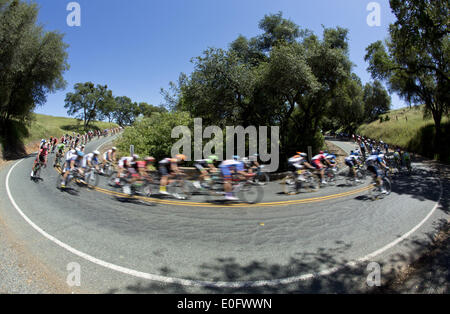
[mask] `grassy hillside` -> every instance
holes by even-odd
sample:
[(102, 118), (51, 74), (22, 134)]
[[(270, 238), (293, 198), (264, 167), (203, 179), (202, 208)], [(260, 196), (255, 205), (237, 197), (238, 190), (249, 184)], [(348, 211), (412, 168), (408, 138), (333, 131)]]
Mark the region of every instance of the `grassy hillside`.
[[(423, 155), (432, 158), (438, 157), (433, 154), (434, 123), (433, 118), (423, 119), (423, 105), (411, 108), (404, 108), (390, 111), (388, 114), (382, 115), (383, 123), (378, 120), (371, 123), (362, 125), (357, 131), (357, 133), (377, 140), (382, 140), (393, 146), (398, 146), (403, 149)], [(450, 162), (450, 146), (450, 140), (449, 136), (450, 130), (450, 122), (448, 118), (443, 118), (443, 137), (441, 145), (446, 148), (446, 154), (440, 158), (444, 161)], [(384, 121), (387, 115), (390, 120)]]
[[(57, 117), (39, 114), (35, 114), (35, 119), (30, 126), (26, 126), (19, 121), (10, 121), (10, 122), (6, 129), (8, 131), (2, 136), (0, 136), (0, 158), (14, 158), (22, 155), (26, 153), (25, 145), (36, 142), (43, 138), (47, 139), (51, 136), (55, 136), (59, 137), (65, 134), (70, 134), (73, 132), (80, 133), (84, 133), (82, 121), (71, 118)], [(92, 130), (109, 128), (114, 127), (118, 125), (105, 122), (94, 122), (89, 126)]]
[[(83, 126), (83, 122), (76, 119), (71, 118), (57, 117), (39, 114), (35, 114), (36, 119), (31, 125), (28, 129), (28, 135), (22, 139), (25, 145), (31, 142), (37, 141), (43, 138), (48, 138), (51, 136), (56, 136), (60, 137), (64, 134), (71, 134), (72, 132), (79, 133), (84, 133)], [(113, 123), (112, 124), (105, 122), (93, 122), (90, 126), (91, 129), (105, 129), (113, 127), (117, 127), (117, 125)]]

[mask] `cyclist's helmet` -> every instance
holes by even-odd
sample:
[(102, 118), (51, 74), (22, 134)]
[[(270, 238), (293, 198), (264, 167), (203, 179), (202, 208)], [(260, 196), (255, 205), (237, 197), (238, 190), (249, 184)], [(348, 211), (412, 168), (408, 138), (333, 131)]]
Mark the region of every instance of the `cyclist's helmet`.
[(135, 154), (131, 157), (133, 157), (133, 160), (135, 160), (139, 159), (139, 155)]
[(118, 149), (116, 147), (112, 147), (112, 150), (115, 151)]
[(94, 153), (93, 154), (97, 156), (100, 155), (100, 152), (96, 150), (92, 152)]
[(306, 153), (298, 152), (297, 153), (299, 157), (306, 158), (307, 156), (307, 154)]
[(231, 158), (234, 158), (232, 159), (236, 161), (240, 160), (240, 156), (236, 155), (235, 155)]
[(77, 156), (80, 157), (84, 157), (84, 153), (81, 151), (77, 151)]
[(214, 162), (218, 161), (219, 158), (217, 157), (219, 156), (213, 155), (209, 156), (208, 159), (212, 160)]
[(185, 155), (181, 154), (178, 154), (174, 157), (180, 161), (186, 161), (187, 157)]
[(147, 156), (149, 157), (145, 157), (145, 161), (148, 163), (150, 163), (155, 162), (155, 158), (153, 157)]

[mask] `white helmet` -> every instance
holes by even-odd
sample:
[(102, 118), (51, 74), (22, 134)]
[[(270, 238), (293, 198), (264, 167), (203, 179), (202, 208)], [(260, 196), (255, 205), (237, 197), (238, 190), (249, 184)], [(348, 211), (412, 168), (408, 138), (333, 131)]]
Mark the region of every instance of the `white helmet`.
[(96, 155), (100, 155), (100, 152), (97, 150), (96, 150), (92, 152), (94, 153), (92, 154)]

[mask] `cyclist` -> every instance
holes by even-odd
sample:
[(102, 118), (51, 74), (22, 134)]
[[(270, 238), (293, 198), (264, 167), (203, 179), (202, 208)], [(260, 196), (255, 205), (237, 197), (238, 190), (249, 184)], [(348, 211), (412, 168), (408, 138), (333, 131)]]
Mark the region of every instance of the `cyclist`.
[[(298, 154), (288, 159), (288, 170), (296, 173), (299, 170), (306, 168), (313, 170), (316, 168), (306, 161), (308, 160), (306, 159), (307, 155), (306, 153), (298, 152), (296, 153)], [(301, 181), (306, 181), (306, 180), (302, 173), (298, 178)]]
[(147, 172), (150, 172), (155, 171), (154, 162), (155, 162), (155, 158), (150, 156), (145, 157), (144, 159), (146, 163), (145, 167)]
[(400, 168), (401, 164), (401, 157), (400, 150), (401, 149), (397, 148), (394, 153), (394, 158), (395, 166), (396, 168)]
[(387, 194), (387, 192), (383, 185), (382, 181), (382, 177), (380, 171), (380, 167), (387, 170), (389, 169), (386, 165), (383, 159), (384, 155), (379, 155), (375, 152), (377, 151), (372, 151), (372, 154), (366, 159), (367, 170), (373, 173), (373, 176), (376, 182), (376, 185), (381, 189), (381, 193), (383, 194)]
[(120, 185), (120, 177), (123, 176), (124, 172), (132, 168), (134, 162), (136, 162), (139, 157), (139, 156), (135, 154), (135, 155), (128, 157), (123, 157), (119, 160), (118, 165), (117, 177), (116, 177), (115, 181), (116, 185)]
[(145, 157), (143, 161), (136, 160), (135, 162), (131, 163), (131, 167), (127, 169), (131, 175), (131, 179), (129, 184), (124, 185), (123, 190), (124, 193), (130, 195), (132, 194), (131, 190), (131, 186), (137, 181), (141, 180), (146, 179), (152, 182), (151, 178), (148, 174), (148, 170), (155, 160), (153, 157)]
[(84, 157), (84, 153), (80, 151), (70, 150), (66, 155), (66, 160), (64, 172), (63, 177), (61, 183), (61, 188), (65, 188), (66, 181), (68, 176), (70, 172), (77, 170), (82, 175), (83, 175), (83, 171), (80, 166), (82, 165), (83, 157)]
[(333, 154), (331, 154), (327, 152), (324, 153), (326, 159), (329, 161), (330, 167), (335, 167), (337, 163), (336, 162), (336, 156)]
[(257, 171), (260, 166), (259, 162), (258, 161), (258, 154), (254, 154), (248, 158), (243, 159), (244, 162), (247, 169), (248, 169), (248, 173), (252, 173)]
[(170, 183), (169, 181), (169, 177), (174, 175), (177, 174), (182, 174), (183, 172), (179, 169), (178, 164), (184, 161), (186, 161), (186, 156), (182, 154), (178, 154), (173, 158), (165, 158), (159, 162), (159, 172), (161, 176), (160, 183), (160, 194), (168, 195), (167, 188), (168, 183)]
[(114, 163), (116, 159), (116, 152), (117, 148), (116, 147), (112, 147), (110, 150), (106, 151), (103, 155), (103, 159), (105, 162)]
[(234, 197), (232, 191), (232, 174), (235, 173), (245, 176), (247, 175), (245, 171), (244, 163), (239, 160), (239, 156), (233, 156), (233, 159), (225, 160), (218, 166), (221, 171), (222, 175), (224, 179), (224, 183), (225, 199), (232, 201), (238, 200), (238, 198)]
[(360, 145), (360, 149), (362, 154), (362, 157), (365, 158), (366, 147), (364, 143), (364, 141), (361, 141)]
[(403, 154), (403, 163), (409, 171), (411, 168), (411, 160), (410, 155), (406, 150)]
[(38, 163), (44, 166), (45, 168), (47, 164), (48, 148), (48, 147), (46, 143), (46, 140), (43, 139), (41, 142), (40, 148), (37, 156), (35, 160), (32, 168), (31, 177), (35, 176), (34, 175), (35, 170)]
[(323, 151), (320, 151), (318, 155), (314, 156), (311, 161), (312, 165), (319, 171), (320, 179), (321, 177), (321, 182), (323, 185), (327, 184), (327, 183), (324, 178), (325, 168), (324, 170), (324, 165), (331, 166), (331, 162), (326, 158), (326, 156)]
[(214, 155), (210, 155), (212, 156), (208, 156), (208, 158), (195, 161), (194, 165), (200, 173), (199, 177), (199, 181), (196, 181), (193, 183), (196, 188), (201, 189), (201, 183), (205, 181), (209, 181), (211, 179), (209, 176), (209, 172), (217, 172), (217, 167), (216, 169), (215, 164), (218, 160), (218, 157)]
[(57, 161), (63, 156), (65, 148), (65, 144), (63, 142), (56, 146), (57, 149), (55, 161), (54, 166), (55, 168), (57, 165)]
[(82, 168), (84, 169), (91, 168), (95, 167), (98, 171), (99, 158), (100, 152), (96, 150), (96, 151), (84, 155), (82, 162)]
[(53, 138), (52, 147), (52, 153), (54, 152), (57, 147), (58, 142), (58, 138), (56, 137)]
[(359, 181), (361, 180), (357, 179), (355, 166), (360, 164), (359, 158), (359, 154), (353, 151), (351, 151), (350, 155), (345, 158), (345, 163), (348, 167), (349, 166), (350, 171), (352, 174), (356, 182), (361, 182)]

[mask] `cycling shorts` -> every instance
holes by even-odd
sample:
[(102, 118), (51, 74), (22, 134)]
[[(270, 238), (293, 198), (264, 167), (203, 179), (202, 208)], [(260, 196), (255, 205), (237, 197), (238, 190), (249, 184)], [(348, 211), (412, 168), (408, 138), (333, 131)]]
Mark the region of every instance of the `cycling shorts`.
[(345, 164), (351, 168), (353, 168), (355, 165), (354, 161), (350, 160), (345, 160)]
[(369, 165), (367, 168), (367, 170), (371, 172), (377, 176), (375, 177), (380, 177), (381, 175), (381, 173), (379, 169), (377, 169), (379, 168), (373, 165)]
[(158, 170), (159, 168), (159, 172), (161, 176), (167, 176), (169, 175), (169, 171), (168, 166), (170, 165), (160, 164)]
[(324, 166), (323, 165), (319, 159), (315, 159), (317, 160), (313, 160), (312, 163), (315, 168), (319, 170), (323, 169)]

